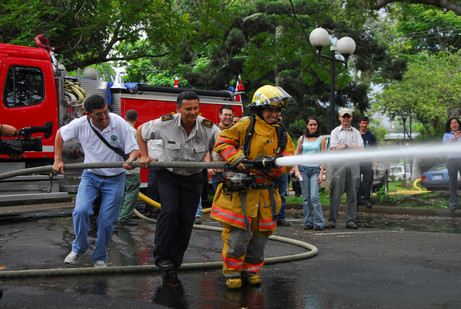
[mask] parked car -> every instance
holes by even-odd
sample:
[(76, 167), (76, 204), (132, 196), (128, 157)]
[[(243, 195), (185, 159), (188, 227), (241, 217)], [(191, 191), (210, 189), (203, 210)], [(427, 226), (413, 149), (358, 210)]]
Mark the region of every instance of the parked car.
[(379, 163), (373, 165), (373, 171), (374, 175), (372, 187), (372, 191), (377, 191), (384, 187), (384, 192), (388, 192), (389, 188), (388, 181), (389, 183), (389, 164), (385, 162), (377, 162)]
[[(290, 170), (290, 174), (291, 187), (294, 192), (295, 192), (295, 196), (298, 197), (302, 196), (301, 189), (301, 185), (299, 179), (295, 177), (294, 167)], [(326, 171), (325, 169), (323, 176), (324, 182), (318, 186), (320, 191), (324, 190), (324, 188)]]
[[(428, 190), (432, 191), (441, 190), (448, 190), (448, 186), (449, 178), (448, 171), (445, 163), (441, 163), (443, 164), (438, 164), (434, 166), (428, 171), (422, 175), (420, 184)], [(458, 189), (461, 188), (461, 179), (458, 173)]]
[(407, 165), (405, 169), (403, 164), (401, 165), (396, 165), (390, 166), (390, 169), (389, 174), (391, 178), (393, 178), (394, 181), (399, 181), (403, 180), (404, 176), (404, 170), (406, 171), (405, 173), (406, 179), (411, 179), (411, 174), (410, 165)]
[(297, 197), (301, 196), (301, 188), (299, 180), (294, 176), (294, 169), (293, 167), (290, 171), (290, 176), (291, 186), (294, 192), (295, 192), (295, 196)]

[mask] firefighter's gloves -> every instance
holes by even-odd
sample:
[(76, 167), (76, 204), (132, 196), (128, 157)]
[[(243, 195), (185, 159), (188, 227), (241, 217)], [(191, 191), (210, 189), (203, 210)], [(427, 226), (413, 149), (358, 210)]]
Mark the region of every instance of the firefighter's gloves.
[(276, 167), (277, 167), (275, 161), (277, 157), (274, 157), (266, 155), (262, 155), (258, 157), (252, 162), (255, 168), (264, 172), (267, 171), (268, 171)]

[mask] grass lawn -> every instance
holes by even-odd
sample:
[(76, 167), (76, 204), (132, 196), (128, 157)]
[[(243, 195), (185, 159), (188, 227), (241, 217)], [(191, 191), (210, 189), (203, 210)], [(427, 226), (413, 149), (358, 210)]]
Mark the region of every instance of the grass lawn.
[[(401, 182), (389, 182), (389, 192), (385, 192), (381, 189), (374, 193), (372, 199), (372, 204), (400, 207), (433, 208), (431, 209), (448, 209), (448, 205), (449, 195), (448, 191), (437, 191), (431, 192), (420, 188), (419, 184), (416, 188), (411, 185), (408, 187), (403, 186)], [(320, 200), (322, 205), (329, 205), (329, 194), (325, 191), (320, 191)], [(302, 204), (302, 197), (286, 197), (286, 202), (289, 204)], [(343, 200), (345, 203), (345, 195), (343, 195)]]

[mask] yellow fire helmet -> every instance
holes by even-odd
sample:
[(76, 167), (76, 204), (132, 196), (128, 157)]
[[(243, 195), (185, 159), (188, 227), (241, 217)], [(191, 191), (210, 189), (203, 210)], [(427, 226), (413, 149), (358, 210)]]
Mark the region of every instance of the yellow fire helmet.
[(290, 95), (279, 86), (266, 85), (261, 87), (255, 92), (251, 103), (247, 107), (251, 109), (268, 108), (281, 108), (285, 107), (289, 102), (294, 100)]

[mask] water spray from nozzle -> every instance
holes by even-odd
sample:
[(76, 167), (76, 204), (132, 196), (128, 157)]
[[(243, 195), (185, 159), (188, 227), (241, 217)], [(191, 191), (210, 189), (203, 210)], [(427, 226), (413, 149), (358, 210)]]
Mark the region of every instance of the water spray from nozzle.
[(453, 143), (447, 144), (434, 143), (430, 144), (423, 144), (407, 147), (381, 147), (377, 149), (372, 149), (336, 150), (313, 154), (304, 154), (293, 156), (287, 156), (276, 159), (276, 164), (279, 166), (286, 166), (312, 164), (341, 163), (346, 163), (368, 161), (375, 161), (400, 159), (405, 157), (422, 158), (434, 158), (447, 155), (448, 154), (461, 154), (461, 143)]

